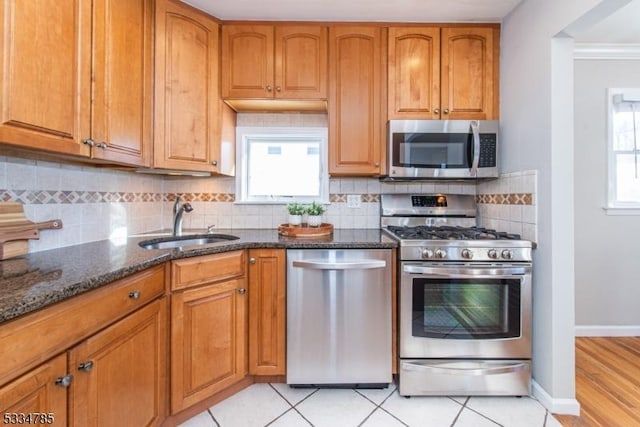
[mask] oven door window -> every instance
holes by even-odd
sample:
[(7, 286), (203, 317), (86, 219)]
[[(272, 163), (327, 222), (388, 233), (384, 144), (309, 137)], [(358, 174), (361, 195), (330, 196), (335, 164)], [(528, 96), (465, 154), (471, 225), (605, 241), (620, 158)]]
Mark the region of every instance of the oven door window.
[(490, 339), (519, 337), (521, 333), (521, 283), (519, 279), (427, 279), (422, 278), (413, 280), (412, 290), (413, 294), (412, 299), (413, 310), (412, 317), (412, 336), (423, 337), (447, 339)]
[(393, 166), (402, 167), (441, 168), (454, 169), (459, 168), (470, 169), (472, 160), (473, 141), (471, 133), (393, 133), (392, 154)]

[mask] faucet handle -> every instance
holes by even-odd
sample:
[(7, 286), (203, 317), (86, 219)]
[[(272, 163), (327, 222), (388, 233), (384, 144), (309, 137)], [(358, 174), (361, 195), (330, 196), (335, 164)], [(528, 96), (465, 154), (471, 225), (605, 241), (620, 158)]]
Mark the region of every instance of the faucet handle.
[(214, 229), (215, 225), (213, 224), (207, 226), (207, 233), (210, 234), (214, 232)]

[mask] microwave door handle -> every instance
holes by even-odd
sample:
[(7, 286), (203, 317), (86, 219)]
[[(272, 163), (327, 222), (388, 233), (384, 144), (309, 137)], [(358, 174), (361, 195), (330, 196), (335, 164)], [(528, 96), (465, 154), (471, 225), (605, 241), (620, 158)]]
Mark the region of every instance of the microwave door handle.
[(478, 121), (470, 121), (470, 127), (472, 132), (473, 140), (473, 154), (472, 165), (470, 171), (471, 177), (476, 177), (479, 163), (480, 151), (480, 138), (478, 125)]
[(444, 268), (438, 267), (426, 267), (411, 265), (405, 265), (403, 268), (403, 272), (412, 274), (431, 275), (464, 278), (478, 278), (478, 276), (507, 276), (526, 275), (526, 269), (522, 267), (502, 268), (456, 268), (448, 267)]

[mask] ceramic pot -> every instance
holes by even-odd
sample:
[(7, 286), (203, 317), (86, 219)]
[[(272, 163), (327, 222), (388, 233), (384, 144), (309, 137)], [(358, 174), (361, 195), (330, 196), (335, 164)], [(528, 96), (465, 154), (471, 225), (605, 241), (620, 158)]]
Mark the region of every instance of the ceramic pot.
[(318, 227), (321, 225), (322, 221), (322, 216), (320, 215), (308, 215), (307, 222), (310, 227)]
[(289, 214), (289, 225), (292, 226), (300, 226), (302, 222), (302, 215), (295, 215)]

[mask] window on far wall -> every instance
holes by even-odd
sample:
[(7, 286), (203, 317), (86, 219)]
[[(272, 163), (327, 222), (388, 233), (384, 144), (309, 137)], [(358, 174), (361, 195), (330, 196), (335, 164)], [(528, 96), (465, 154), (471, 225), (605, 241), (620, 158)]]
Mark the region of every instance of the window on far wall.
[(281, 203), (317, 201), (328, 203), (327, 145), (327, 128), (272, 128), (238, 127), (236, 131), (237, 139), (237, 154), (236, 201), (241, 202), (266, 203)]
[(608, 89), (609, 116), (608, 149), (608, 207), (612, 212), (618, 209), (621, 212), (632, 208), (634, 213), (640, 213), (640, 88), (635, 89)]

